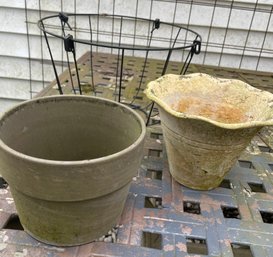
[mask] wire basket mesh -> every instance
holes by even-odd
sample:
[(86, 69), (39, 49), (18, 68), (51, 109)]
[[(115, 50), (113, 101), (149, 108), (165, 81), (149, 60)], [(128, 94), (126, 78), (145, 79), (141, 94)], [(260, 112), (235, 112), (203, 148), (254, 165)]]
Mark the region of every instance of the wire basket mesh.
[[(163, 22), (158, 19), (154, 20), (120, 15), (96, 14), (68, 14), (61, 13), (40, 19), (38, 26), (43, 32), (49, 52), (56, 79), (55, 89), (61, 94), (86, 94), (104, 97), (120, 102), (140, 111), (147, 119), (147, 125), (151, 116), (157, 115), (153, 104), (146, 98), (143, 92), (147, 83), (167, 73), (185, 74), (194, 55), (200, 53), (201, 47), (201, 36), (192, 30), (174, 24)], [(67, 60), (58, 66), (58, 59)]]

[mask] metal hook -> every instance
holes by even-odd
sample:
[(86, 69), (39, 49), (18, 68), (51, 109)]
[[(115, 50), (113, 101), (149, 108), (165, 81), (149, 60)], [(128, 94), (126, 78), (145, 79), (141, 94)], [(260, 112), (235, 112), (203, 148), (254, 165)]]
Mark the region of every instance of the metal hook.
[(67, 52), (74, 52), (74, 48), (75, 50), (74, 45), (73, 36), (69, 34), (68, 35), (64, 37), (64, 47)]
[(193, 54), (197, 54), (196, 55), (200, 54), (201, 50), (201, 41), (199, 40), (194, 40), (193, 43), (192, 50)]
[(151, 31), (151, 35), (153, 33), (155, 29), (159, 29), (160, 27), (160, 19), (155, 19), (153, 23), (153, 29)]
[(62, 12), (60, 12), (59, 15), (59, 17), (62, 23), (63, 21), (64, 25), (67, 24), (67, 25), (71, 31), (72, 29), (68, 22), (68, 16), (66, 15)]
[(154, 23), (154, 27), (155, 29), (159, 29), (160, 27), (160, 19), (155, 19)]

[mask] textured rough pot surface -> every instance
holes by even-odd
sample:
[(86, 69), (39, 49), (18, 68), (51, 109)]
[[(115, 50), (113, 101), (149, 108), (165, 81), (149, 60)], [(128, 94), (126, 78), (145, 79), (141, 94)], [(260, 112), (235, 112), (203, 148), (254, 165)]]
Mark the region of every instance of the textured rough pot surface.
[[(120, 216), (127, 197), (130, 184), (129, 183), (116, 191), (104, 196), (88, 200), (72, 202), (65, 202), (47, 201), (30, 197), (16, 190), (11, 188), (12, 194), (15, 200), (16, 208), (20, 215), (20, 221), (23, 225), (25, 231), (38, 240), (47, 243), (60, 246), (72, 246), (87, 243), (104, 235), (116, 225)], [(46, 222), (42, 219), (46, 218)], [(41, 218), (41, 211), (43, 215)]]
[(146, 92), (147, 96), (158, 104), (161, 118), (171, 174), (180, 183), (191, 188), (203, 190), (211, 189), (217, 187), (221, 182), (226, 174), (234, 164), (241, 153), (249, 143), (252, 137), (264, 126), (273, 125), (273, 95), (269, 93), (257, 89), (239, 80), (220, 79), (204, 74), (197, 73), (183, 76), (169, 74), (149, 83)]
[[(145, 133), (145, 125), (141, 117), (129, 108), (116, 102), (94, 97), (80, 96), (51, 96), (28, 101), (13, 108), (2, 116), (0, 123), (0, 166), (2, 174), (9, 184), (14, 195), (19, 215), (26, 230), (42, 241), (59, 245), (71, 245), (84, 243), (90, 241), (107, 232), (116, 221), (122, 210), (128, 191), (128, 185), (138, 169), (142, 156)], [(54, 236), (58, 224), (60, 227), (57, 234), (61, 235), (62, 229), (66, 234), (57, 240)], [(82, 220), (90, 226), (81, 234), (79, 228), (83, 225)], [(103, 217), (104, 211), (109, 216), (100, 223), (95, 217)], [(37, 226), (46, 228), (43, 233)], [(35, 211), (28, 213), (33, 206)], [(48, 214), (56, 218), (48, 218)], [(111, 212), (108, 207), (112, 205)], [(104, 203), (108, 201), (108, 205)], [(97, 223), (101, 225), (97, 227)]]

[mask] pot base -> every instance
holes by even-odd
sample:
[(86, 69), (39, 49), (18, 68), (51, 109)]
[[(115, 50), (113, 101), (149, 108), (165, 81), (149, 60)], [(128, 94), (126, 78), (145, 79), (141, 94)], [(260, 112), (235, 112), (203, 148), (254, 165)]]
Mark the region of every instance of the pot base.
[(56, 246), (75, 246), (85, 244), (93, 241), (106, 234), (111, 228), (117, 224), (123, 208), (129, 189), (130, 183), (120, 189), (108, 195), (97, 198), (75, 202), (59, 202), (47, 201), (30, 197), (23, 194), (12, 188), (11, 189), (22, 225), (25, 231), (32, 237), (44, 243)]
[[(223, 179), (224, 178), (220, 178), (217, 182), (213, 181), (212, 183), (207, 184), (205, 183), (197, 185), (189, 182), (176, 176), (175, 173), (170, 170), (170, 173), (175, 181), (186, 187), (190, 189), (204, 191), (211, 190), (217, 188), (221, 183)], [(193, 180), (195, 179), (193, 178), (192, 178)]]

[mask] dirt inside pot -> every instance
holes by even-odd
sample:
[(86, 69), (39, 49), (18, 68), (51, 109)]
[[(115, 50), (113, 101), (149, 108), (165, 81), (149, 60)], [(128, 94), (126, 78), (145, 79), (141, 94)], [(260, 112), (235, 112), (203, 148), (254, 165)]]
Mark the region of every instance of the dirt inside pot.
[(240, 108), (228, 103), (217, 101), (215, 99), (207, 98), (203, 98), (190, 96), (188, 97), (181, 97), (177, 103), (171, 105), (172, 109), (178, 112), (184, 113), (186, 114), (202, 116), (219, 122), (226, 123), (240, 123), (250, 121), (253, 117), (246, 113)]

